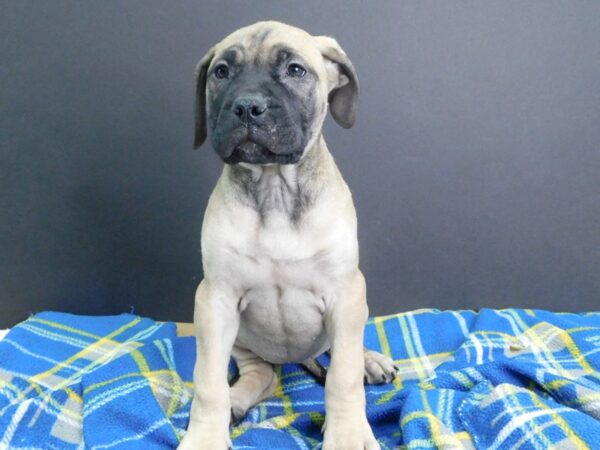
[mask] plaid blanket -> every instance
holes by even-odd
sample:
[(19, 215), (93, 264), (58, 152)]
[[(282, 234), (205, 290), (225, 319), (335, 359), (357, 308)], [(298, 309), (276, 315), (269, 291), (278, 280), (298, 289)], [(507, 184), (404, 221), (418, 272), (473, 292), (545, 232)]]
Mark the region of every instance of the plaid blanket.
[[(600, 313), (564, 314), (519, 309), (497, 310), (484, 309), (479, 312), (425, 310), (369, 319), (364, 340), (369, 348), (391, 355), (400, 368), (400, 375), (392, 384), (366, 387), (368, 417), (383, 449), (404, 448), (567, 449), (600, 448)], [(0, 449), (175, 449), (186, 429), (191, 398), (194, 339), (178, 337), (174, 323), (162, 323), (128, 314), (108, 317), (93, 317), (47, 312), (36, 315), (13, 328), (0, 343)], [(323, 389), (296, 364), (276, 368), (281, 381), (274, 397), (253, 408), (243, 422), (230, 430), (235, 449), (319, 449), (324, 416)], [(232, 363), (229, 370), (233, 377), (236, 368)], [(326, 355), (319, 358), (327, 366)]]

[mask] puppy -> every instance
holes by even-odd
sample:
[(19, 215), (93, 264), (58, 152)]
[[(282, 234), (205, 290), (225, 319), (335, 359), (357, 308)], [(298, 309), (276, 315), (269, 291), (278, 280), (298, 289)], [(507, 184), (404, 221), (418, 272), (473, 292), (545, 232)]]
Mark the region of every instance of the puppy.
[[(332, 359), (325, 382), (326, 414), (323, 449), (368, 450), (380, 449), (366, 418), (363, 378), (370, 382), (390, 382), (398, 370), (389, 358), (363, 349), (363, 329), (368, 315), (365, 280), (358, 266), (357, 220), (351, 194), (327, 148), (321, 130), (328, 108), (336, 122), (347, 129), (354, 125), (360, 88), (354, 66), (337, 42), (328, 36), (313, 36), (300, 29), (276, 22), (261, 22), (235, 31), (207, 52), (197, 67), (195, 148), (201, 146), (209, 131), (213, 148), (226, 164), (206, 208), (201, 237), (204, 277), (196, 292), (194, 321), (197, 340), (197, 358), (194, 373), (195, 386), (189, 428), (179, 448), (217, 450), (230, 448), (229, 425), (231, 416), (239, 420), (249, 408), (273, 394), (277, 383), (272, 364), (305, 362), (329, 349)], [(232, 355), (239, 368), (240, 378), (230, 389), (227, 380), (227, 366)]]

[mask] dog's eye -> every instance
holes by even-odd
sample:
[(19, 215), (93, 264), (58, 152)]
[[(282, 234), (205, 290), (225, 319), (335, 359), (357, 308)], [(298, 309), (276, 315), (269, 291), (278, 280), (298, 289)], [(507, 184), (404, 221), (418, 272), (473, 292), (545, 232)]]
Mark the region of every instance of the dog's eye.
[(291, 77), (299, 77), (297, 78), (303, 77), (306, 73), (306, 69), (299, 64), (295, 63), (293, 63), (288, 66), (287, 71), (287, 75)]
[(229, 68), (224, 64), (220, 64), (215, 67), (214, 72), (215, 76), (219, 79), (223, 79), (228, 78), (229, 74)]

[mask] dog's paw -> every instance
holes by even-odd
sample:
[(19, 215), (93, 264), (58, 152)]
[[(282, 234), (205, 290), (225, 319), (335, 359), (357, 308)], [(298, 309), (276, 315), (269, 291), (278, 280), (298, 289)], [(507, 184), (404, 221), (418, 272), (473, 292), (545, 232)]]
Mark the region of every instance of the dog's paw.
[(249, 392), (238, 385), (231, 388), (230, 389), (231, 418), (229, 423), (233, 426), (239, 425), (245, 417), (248, 411), (253, 405), (252, 399), (254, 398), (253, 392)]
[(324, 426), (324, 438), (322, 450), (382, 450), (379, 444), (376, 440), (365, 416), (361, 414), (358, 419), (356, 415), (336, 418), (332, 418), (327, 414)]
[(367, 351), (364, 353), (365, 359), (365, 382), (368, 384), (382, 384), (392, 382), (397, 375), (399, 368), (394, 363), (392, 359), (380, 353), (372, 351)]
[(267, 386), (260, 392), (261, 386), (258, 391), (256, 384), (243, 383), (235, 383), (230, 389), (231, 421), (231, 425), (236, 426), (242, 422), (250, 409), (262, 401), (272, 396), (275, 392), (278, 382), (277, 376), (270, 369), (269, 378), (259, 379), (260, 383), (267, 382)]
[(235, 406), (232, 406), (231, 411), (231, 422), (230, 422), (232, 426), (237, 426), (242, 422), (245, 417), (247, 413), (247, 410), (240, 407)]
[(219, 432), (216, 427), (203, 423), (195, 423), (191, 422), (183, 439), (178, 446), (178, 450), (232, 450), (232, 445), (229, 437), (228, 428)]

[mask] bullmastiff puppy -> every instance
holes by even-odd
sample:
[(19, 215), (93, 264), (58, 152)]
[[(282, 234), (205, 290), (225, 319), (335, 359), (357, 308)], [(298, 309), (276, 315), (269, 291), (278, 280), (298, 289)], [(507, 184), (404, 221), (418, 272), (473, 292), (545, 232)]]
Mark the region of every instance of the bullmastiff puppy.
[[(391, 381), (398, 371), (389, 357), (363, 349), (363, 330), (368, 315), (365, 280), (359, 268), (356, 214), (351, 194), (326, 145), (321, 129), (328, 110), (339, 125), (349, 129), (355, 121), (359, 91), (358, 79), (351, 61), (333, 37), (313, 36), (300, 29), (270, 20), (239, 29), (211, 48), (198, 64), (195, 118), (195, 147), (200, 147), (209, 133), (213, 148), (226, 164), (209, 200), (202, 227), (201, 242), (204, 276), (196, 292), (194, 319), (197, 349), (190, 423), (179, 449), (218, 450), (230, 448), (229, 427), (231, 418), (239, 421), (249, 408), (273, 394), (278, 382), (272, 364), (305, 362), (329, 349), (332, 356), (325, 383), (324, 450), (372, 450), (380, 448), (366, 419), (364, 381), (378, 383)], [(227, 378), (228, 363), (232, 355), (239, 369), (239, 380), (230, 388)]]

